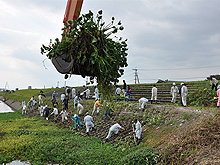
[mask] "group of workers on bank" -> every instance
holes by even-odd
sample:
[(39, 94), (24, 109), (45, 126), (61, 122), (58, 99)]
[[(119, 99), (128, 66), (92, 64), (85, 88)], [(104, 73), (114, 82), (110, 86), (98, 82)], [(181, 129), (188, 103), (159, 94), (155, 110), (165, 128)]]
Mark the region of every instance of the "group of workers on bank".
[[(40, 116), (44, 116), (47, 121), (52, 114), (53, 116), (54, 122), (57, 122), (58, 116), (61, 115), (62, 123), (69, 122), (68, 119), (68, 112), (67, 114), (68, 107), (68, 103), (70, 96), (70, 91), (71, 91), (69, 87), (67, 87), (64, 93), (61, 94), (60, 99), (62, 103), (62, 107), (63, 107), (60, 113), (59, 112), (57, 106), (58, 106), (57, 99), (57, 95), (59, 94), (54, 91), (52, 95), (51, 103), (53, 108), (48, 107), (47, 105), (43, 106), (43, 97), (47, 97), (43, 94), (43, 91), (41, 91), (38, 97), (39, 101), (39, 105), (38, 109), (40, 114)], [(77, 95), (74, 88), (72, 90), (72, 97), (74, 101), (74, 109), (75, 107), (77, 112), (73, 115), (71, 119), (74, 121), (74, 127), (76, 131), (77, 131), (79, 127), (83, 127), (83, 125), (80, 120), (80, 117), (82, 117), (83, 106), (80, 103), (81, 100), (86, 98), (87, 100), (88, 92), (88, 87), (86, 87), (83, 93), (78, 92)], [(86, 133), (89, 137), (89, 133), (90, 129), (94, 130), (94, 126), (93, 119), (92, 115), (98, 115), (100, 111), (100, 107), (101, 101), (99, 97), (98, 87), (96, 85), (94, 95), (95, 93), (95, 101), (93, 109), (91, 112), (91, 116), (87, 111), (86, 115), (83, 120), (86, 128)], [(119, 129), (125, 130), (124, 129), (119, 122), (114, 122), (116, 123), (109, 128), (109, 132), (105, 140), (107, 143), (109, 139), (112, 134), (114, 134), (114, 137), (118, 135)], [(139, 121), (135, 120), (134, 121), (133, 123), (136, 129), (133, 133), (136, 134), (136, 140), (137, 144), (139, 144), (141, 139), (141, 125)], [(108, 117), (111, 118), (111, 112), (115, 112), (107, 105), (104, 110), (104, 115), (103, 122), (105, 122)], [(26, 101), (22, 100), (22, 114), (27, 112), (26, 111), (26, 107), (25, 102)], [(34, 98), (34, 96), (30, 99), (30, 103), (37, 102)], [(128, 88), (127, 93), (131, 92), (131, 88), (130, 91)], [(84, 94), (85, 92), (87, 94), (85, 95)]]
[[(39, 107), (38, 109), (41, 116), (45, 115), (47, 121), (50, 115), (54, 115), (54, 121), (57, 121), (58, 115), (62, 115), (62, 124), (66, 121), (68, 122), (68, 117), (67, 119), (68, 113), (67, 114), (68, 106), (68, 101), (70, 97), (70, 88), (68, 87), (65, 92), (66, 93), (61, 94), (61, 99), (63, 107), (61, 112), (58, 111), (57, 106), (56, 95), (55, 90), (52, 96), (52, 100), (51, 102), (53, 106), (53, 111), (50, 113), (51, 108), (46, 106), (48, 105), (42, 106), (43, 102), (42, 96), (46, 97), (42, 91), (38, 97), (39, 101)], [(72, 89), (72, 97), (74, 100), (74, 107), (78, 111), (71, 117), (74, 122), (75, 131), (80, 127), (84, 127), (79, 118), (82, 116), (83, 107), (80, 103), (83, 97), (87, 99), (88, 97), (88, 86), (84, 90), (83, 94), (79, 92), (76, 95), (75, 88)], [(87, 112), (83, 120), (86, 128), (86, 134), (89, 135), (90, 129), (94, 130), (94, 126), (92, 114), (93, 116), (96, 111), (97, 116), (99, 114), (101, 101), (99, 97), (98, 87), (96, 85), (94, 95), (95, 93), (95, 101), (93, 109), (91, 113)], [(170, 93), (172, 97), (171, 103), (176, 103), (178, 93), (181, 97), (181, 104), (186, 107), (186, 99), (188, 94), (188, 90), (185, 83), (181, 83), (179, 90), (175, 83), (173, 83), (171, 88)], [(107, 137), (105, 138), (105, 142), (108, 142), (111, 135), (117, 136), (120, 129), (124, 130), (124, 129), (119, 122), (115, 122), (115, 124), (110, 127)], [(142, 130), (140, 122), (135, 118), (132, 123), (135, 128), (133, 132), (136, 136), (136, 141), (138, 145), (141, 140), (141, 134)], [(214, 77), (210, 78), (210, 83), (213, 89), (217, 90), (218, 101), (217, 106), (218, 108), (220, 105), (220, 85), (218, 85), (218, 81)], [(117, 88), (115, 94), (120, 96), (121, 92), (129, 97), (127, 98), (130, 99), (131, 87), (126, 85), (125, 81), (123, 80), (124, 84), (122, 90), (119, 88)], [(154, 100), (157, 104), (157, 89), (156, 85), (153, 85), (152, 89), (151, 104)], [(115, 112), (107, 105), (104, 111), (104, 117), (103, 122), (105, 122), (106, 118), (111, 116), (111, 112)], [(139, 106), (143, 112), (148, 100), (148, 99), (143, 97), (138, 100), (139, 102)], [(24, 100), (22, 100), (22, 114), (26, 113), (25, 108), (26, 106)], [(31, 101), (35, 100), (33, 95)]]

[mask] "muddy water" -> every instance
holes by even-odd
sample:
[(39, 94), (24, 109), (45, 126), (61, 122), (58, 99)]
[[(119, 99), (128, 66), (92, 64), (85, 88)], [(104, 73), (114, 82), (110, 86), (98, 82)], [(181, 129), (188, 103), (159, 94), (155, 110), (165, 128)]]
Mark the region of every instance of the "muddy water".
[(0, 101), (0, 113), (14, 112), (9, 106), (4, 103), (5, 102)]

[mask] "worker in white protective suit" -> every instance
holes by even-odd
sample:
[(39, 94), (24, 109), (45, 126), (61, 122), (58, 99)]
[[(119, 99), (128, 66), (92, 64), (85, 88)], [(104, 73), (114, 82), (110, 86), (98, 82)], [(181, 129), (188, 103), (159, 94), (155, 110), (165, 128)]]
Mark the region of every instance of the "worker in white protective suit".
[(92, 115), (91, 117), (87, 111), (85, 118), (84, 116), (84, 122), (86, 126), (86, 133), (89, 137), (89, 130), (92, 126), (92, 130), (94, 127)]
[(89, 99), (90, 97), (90, 90), (87, 86), (85, 91), (86, 95), (86, 99)]
[(188, 96), (188, 90), (185, 84), (186, 83), (182, 83), (181, 93), (182, 101), (183, 106), (186, 107), (187, 103), (186, 105), (187, 94)]
[(106, 143), (113, 132), (115, 135), (116, 137), (119, 131), (119, 129), (121, 129), (126, 130), (122, 127), (121, 126), (119, 123), (115, 123), (117, 124), (112, 125), (109, 130), (109, 132), (105, 140)]
[(97, 85), (95, 88), (95, 93), (94, 91), (95, 96), (95, 100), (98, 100), (99, 96), (99, 93)]
[(25, 104), (22, 108), (22, 115), (25, 114), (26, 114), (26, 106)]
[(75, 95), (74, 102), (74, 108), (76, 108), (79, 102), (79, 100), (82, 100), (80, 96), (80, 92), (79, 91), (76, 97)]
[(39, 105), (42, 103), (43, 104), (42, 96), (41, 93), (38, 97), (39, 101)]
[(171, 92), (170, 93), (172, 97), (171, 103), (175, 103), (176, 101), (177, 95), (179, 90), (178, 89), (175, 83), (173, 83), (173, 86), (171, 88)]
[(62, 93), (61, 95), (61, 99), (62, 103), (63, 103), (66, 96), (65, 93)]
[(79, 115), (80, 117), (84, 108), (79, 102), (77, 106), (77, 111)]
[(151, 101), (151, 105), (153, 102), (154, 99), (157, 105), (157, 89), (155, 83), (152, 88), (152, 92)]
[(144, 112), (144, 110), (145, 106), (148, 101), (149, 100), (143, 97), (139, 99), (139, 105), (143, 112)]
[(60, 113), (62, 116), (62, 123), (64, 123), (64, 118), (68, 123), (68, 117), (67, 119), (68, 114), (66, 110), (64, 108)]
[(76, 91), (75, 88), (72, 88), (72, 99), (74, 99), (76, 95)]
[(26, 104), (26, 103), (23, 99), (21, 104), (23, 108)]
[(41, 117), (42, 115), (43, 117), (43, 114), (44, 110), (42, 105), (39, 105), (38, 109)]
[(141, 136), (142, 128), (140, 122), (136, 119), (135, 118), (133, 123), (135, 127), (135, 132), (132, 133), (136, 134), (136, 138), (137, 146), (141, 141)]
[(53, 111), (50, 115), (54, 114), (54, 120), (56, 123), (58, 114), (59, 113), (57, 107), (56, 109), (56, 105), (55, 103), (53, 110)]

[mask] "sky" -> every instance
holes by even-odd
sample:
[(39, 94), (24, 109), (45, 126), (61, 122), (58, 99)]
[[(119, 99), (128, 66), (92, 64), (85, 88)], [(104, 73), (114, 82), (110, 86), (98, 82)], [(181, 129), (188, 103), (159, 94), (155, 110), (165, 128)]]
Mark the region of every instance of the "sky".
[[(137, 69), (137, 73), (140, 83), (155, 83), (158, 79), (174, 81), (190, 81), (203, 80), (211, 74), (219, 74), (220, 66), (220, 12), (219, 8), (220, 4), (219, 0), (153, 0), (84, 0), (81, 13), (87, 14), (90, 9), (94, 14), (103, 9), (103, 18), (105, 22), (110, 22), (111, 17), (116, 17), (116, 22), (121, 21), (125, 29), (117, 35), (128, 40), (128, 67), (125, 68), (125, 74), (118, 80), (121, 85), (124, 78), (128, 84), (134, 84), (134, 69)], [(29, 85), (33, 88), (45, 88), (69, 86), (80, 86), (85, 85), (86, 79), (78, 75), (73, 75), (65, 81), (64, 75), (57, 72), (51, 62), (45, 55), (41, 55), (40, 48), (42, 44), (49, 44), (50, 39), (61, 38), (63, 23), (63, 19), (66, 7), (67, 0), (0, 0), (0, 83), (0, 88), (18, 89), (27, 89)]]

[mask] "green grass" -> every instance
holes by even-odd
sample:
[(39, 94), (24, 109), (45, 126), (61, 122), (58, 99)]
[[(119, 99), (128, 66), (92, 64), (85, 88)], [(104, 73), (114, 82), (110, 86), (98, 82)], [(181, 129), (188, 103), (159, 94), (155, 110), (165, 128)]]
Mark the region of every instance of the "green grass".
[[(0, 95), (4, 95), (6, 98), (10, 98), (14, 100), (22, 101), (23, 99), (27, 104), (27, 102), (31, 100), (29, 99), (33, 96), (35, 96), (36, 99), (39, 99), (37, 98), (40, 93), (41, 89), (23, 89), (25, 90), (20, 90), (13, 92), (10, 93), (1, 91), (0, 94)], [(51, 91), (55, 89), (42, 89), (44, 93), (50, 92)]]
[(2, 113), (0, 113), (0, 122), (6, 120), (10, 120), (19, 119), (26, 118), (22, 115), (21, 114), (21, 110), (19, 110), (16, 112)]
[[(103, 144), (99, 138), (95, 137), (87, 137), (79, 136), (74, 132), (70, 130), (62, 129), (57, 128), (54, 124), (39, 117), (28, 118), (22, 117), (20, 110), (14, 113), (10, 113), (0, 114), (0, 164), (9, 162), (13, 160), (19, 160), (23, 161), (27, 160), (32, 163), (37, 164), (51, 163), (62, 164), (121, 164), (121, 160), (126, 161), (127, 158), (130, 163), (136, 159), (131, 160), (127, 155), (140, 149), (137, 147), (124, 147), (123, 149), (119, 149), (115, 148), (108, 143)], [(139, 158), (145, 159), (140, 153)]]

